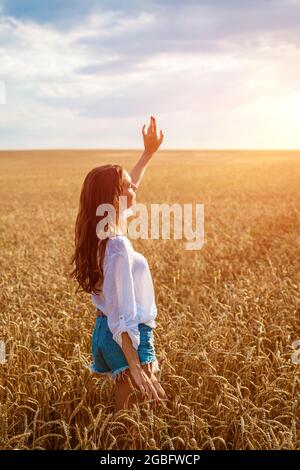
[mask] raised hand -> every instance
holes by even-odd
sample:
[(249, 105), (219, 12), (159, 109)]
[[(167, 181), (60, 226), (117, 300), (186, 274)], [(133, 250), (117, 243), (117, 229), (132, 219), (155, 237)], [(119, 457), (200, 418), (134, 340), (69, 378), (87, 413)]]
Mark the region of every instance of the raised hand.
[(152, 154), (156, 152), (160, 146), (163, 140), (164, 136), (161, 130), (160, 131), (160, 136), (158, 139), (156, 132), (156, 123), (155, 118), (151, 115), (150, 124), (146, 134), (144, 130), (146, 125), (143, 126), (142, 131), (145, 150), (147, 153)]

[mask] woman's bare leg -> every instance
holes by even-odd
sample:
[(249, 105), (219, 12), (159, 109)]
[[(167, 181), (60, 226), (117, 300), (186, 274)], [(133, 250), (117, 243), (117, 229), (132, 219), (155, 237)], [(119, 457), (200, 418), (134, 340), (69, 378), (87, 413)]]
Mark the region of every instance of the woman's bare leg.
[[(115, 387), (115, 406), (114, 411), (115, 413), (122, 409), (132, 409), (133, 404), (142, 402), (143, 400), (142, 394), (135, 384), (131, 376), (129, 369), (126, 369), (123, 374), (121, 374), (117, 377)], [(151, 372), (151, 364), (145, 364), (141, 366), (150, 378)]]
[[(120, 410), (125, 409), (131, 409), (133, 405), (141, 402), (144, 400), (140, 391), (131, 376), (129, 369), (126, 369), (123, 373), (118, 376), (115, 385), (115, 402), (114, 415), (116, 415)], [(124, 435), (124, 430), (115, 430), (115, 436), (118, 442), (118, 448), (123, 449), (128, 448), (128, 434), (129, 436), (133, 427), (133, 424), (126, 421), (126, 433), (125, 438), (120, 436), (120, 434)], [(153, 363), (143, 364), (142, 366), (148, 376), (150, 377), (153, 370)]]
[[(118, 375), (115, 384), (115, 400), (114, 415), (117, 415), (120, 410), (126, 409), (131, 409), (133, 405), (139, 403), (142, 399), (141, 393), (133, 386), (133, 382), (129, 369), (126, 369), (123, 373)], [(114, 434), (117, 441), (119, 450), (128, 449), (128, 436), (130, 436), (133, 427), (133, 423), (128, 423), (126, 420), (126, 431), (124, 435), (124, 429), (118, 428), (115, 429)], [(124, 421), (119, 416), (119, 420)]]

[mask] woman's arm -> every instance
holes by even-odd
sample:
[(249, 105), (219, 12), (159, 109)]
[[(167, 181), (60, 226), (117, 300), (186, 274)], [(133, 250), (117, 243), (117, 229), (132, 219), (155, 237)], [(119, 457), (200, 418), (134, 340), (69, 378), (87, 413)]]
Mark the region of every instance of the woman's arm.
[(160, 136), (161, 137), (157, 138), (156, 131), (156, 123), (155, 118), (151, 116), (150, 124), (148, 128), (147, 133), (144, 132), (145, 124), (142, 129), (144, 145), (145, 148), (142, 154), (137, 163), (134, 167), (130, 173), (132, 183), (138, 187), (146, 169), (153, 155), (159, 148), (163, 140), (164, 135), (160, 130)]
[(123, 332), (121, 336), (122, 336), (122, 349), (129, 365), (130, 369), (141, 369), (141, 365), (139, 357), (137, 351), (133, 346), (132, 341), (128, 333), (127, 332)]
[(147, 374), (144, 370), (140, 362), (139, 356), (137, 350), (133, 346), (131, 339), (127, 332), (123, 332), (121, 336), (122, 336), (122, 349), (128, 363), (131, 376), (141, 392), (143, 397), (154, 398), (157, 403), (161, 403), (161, 399), (165, 399), (166, 395), (164, 391), (153, 374), (150, 379)]
[(134, 167), (130, 173), (131, 178), (134, 185), (138, 188), (139, 185), (144, 175), (145, 170), (147, 167), (152, 157), (152, 154), (150, 154), (145, 151), (144, 151), (141, 156), (137, 163)]

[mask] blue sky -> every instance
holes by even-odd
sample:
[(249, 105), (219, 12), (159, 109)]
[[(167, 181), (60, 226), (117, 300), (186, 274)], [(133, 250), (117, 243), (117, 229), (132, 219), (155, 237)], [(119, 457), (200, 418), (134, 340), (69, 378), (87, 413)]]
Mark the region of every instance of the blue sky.
[(142, 125), (148, 123), (151, 115), (156, 116), (158, 129), (162, 129), (165, 136), (161, 149), (282, 148), (300, 148), (299, 124), (300, 120), (300, 0), (202, 0), (120, 1), (108, 0), (0, 0), (0, 104), (0, 149), (27, 148), (89, 148), (142, 149)]

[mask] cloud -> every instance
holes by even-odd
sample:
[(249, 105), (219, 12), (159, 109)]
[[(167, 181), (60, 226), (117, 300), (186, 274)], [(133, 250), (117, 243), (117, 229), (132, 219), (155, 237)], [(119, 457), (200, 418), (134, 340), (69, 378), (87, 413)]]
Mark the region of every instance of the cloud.
[[(238, 128), (248, 146), (247, 133), (242, 132), (242, 126), (251, 126), (260, 134), (255, 113), (259, 111), (267, 120), (269, 110), (276, 114), (277, 107), (286, 116), (289, 102), (285, 90), (297, 88), (300, 75), (300, 35), (298, 27), (300, 4), (292, 0), (198, 1), (120, 1), (64, 0), (25, 1), (10, 0), (2, 2), (0, 20), (0, 42), (1, 80), (5, 83), (7, 104), (0, 107), (0, 129), (3, 146), (41, 145), (73, 147), (75, 140), (80, 145), (116, 146), (115, 123), (120, 128), (119, 147), (141, 146), (140, 140), (132, 141), (130, 127), (135, 123), (143, 122), (148, 115), (155, 114), (169, 127), (171, 145), (188, 148), (191, 142), (201, 147), (201, 134), (195, 129), (200, 126), (215, 148), (214, 131), (221, 148), (231, 138), (233, 148)], [(182, 132), (182, 122), (196, 134), (188, 136)], [(97, 129), (104, 130), (106, 134), (98, 137), (91, 134)], [(271, 116), (268, 121), (277, 129), (277, 125)], [(296, 107), (292, 114), (294, 120), (297, 113)], [(197, 125), (191, 122), (191, 118), (198, 120)]]
[(45, 24), (54, 26), (58, 29), (65, 30), (71, 28), (92, 11), (96, 4), (95, 0), (41, 0), (4, 0), (2, 3), (2, 11), (5, 16), (9, 16), (19, 20), (34, 22), (45, 26)]

